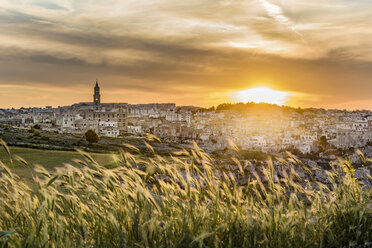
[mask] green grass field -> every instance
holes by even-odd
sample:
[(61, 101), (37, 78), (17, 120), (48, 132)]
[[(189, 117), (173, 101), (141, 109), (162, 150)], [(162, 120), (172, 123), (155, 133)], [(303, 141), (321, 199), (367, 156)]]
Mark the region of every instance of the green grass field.
[[(58, 166), (62, 166), (65, 163), (73, 162), (72, 160), (76, 159), (80, 159), (83, 157), (79, 153), (72, 151), (62, 151), (46, 150), (26, 148), (16, 147), (10, 147), (12, 155), (17, 155), (21, 157), (26, 160), (30, 164), (38, 164), (42, 165), (47, 168), (53, 168)], [(93, 153), (92, 156), (99, 164), (105, 165), (113, 162), (112, 158), (112, 154), (105, 154)], [(0, 151), (0, 159), (5, 163), (9, 163), (9, 157), (3, 148)], [(18, 166), (23, 164), (18, 161), (14, 161), (14, 165), (18, 167)]]
[[(53, 172), (56, 167), (62, 167), (65, 163), (80, 167), (79, 163), (74, 162), (73, 160), (78, 159), (84, 159), (78, 152), (72, 151), (60, 151), (48, 150), (36, 149), (17, 147), (10, 147), (11, 154), (13, 157), (16, 155), (22, 158), (27, 162), (29, 166), (24, 165), (23, 163), (16, 159), (13, 159), (13, 164), (10, 163), (10, 159), (4, 148), (0, 147), (0, 161), (8, 165), (11, 165), (11, 170), (22, 178), (25, 182), (29, 184), (33, 184), (32, 173), (32, 169), (31, 168), (35, 165), (41, 165), (47, 169), (48, 171)], [(91, 153), (91, 155), (95, 161), (104, 166), (108, 166), (115, 163), (114, 158), (115, 154), (107, 154)]]

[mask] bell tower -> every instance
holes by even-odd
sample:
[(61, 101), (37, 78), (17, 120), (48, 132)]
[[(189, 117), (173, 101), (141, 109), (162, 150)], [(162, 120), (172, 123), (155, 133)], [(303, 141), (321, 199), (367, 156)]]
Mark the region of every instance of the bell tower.
[(93, 102), (95, 107), (98, 108), (100, 104), (101, 100), (100, 102), (100, 87), (98, 86), (98, 82), (96, 79), (96, 84), (94, 88), (94, 97), (93, 95), (94, 100)]

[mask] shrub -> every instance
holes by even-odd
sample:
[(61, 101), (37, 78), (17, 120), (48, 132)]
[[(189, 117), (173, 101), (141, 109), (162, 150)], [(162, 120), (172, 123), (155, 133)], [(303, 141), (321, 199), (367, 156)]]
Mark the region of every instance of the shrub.
[(39, 131), (36, 131), (34, 128), (33, 135), (35, 137), (41, 137), (41, 135)]
[(327, 149), (329, 145), (328, 141), (327, 140), (326, 136), (321, 136), (319, 140), (319, 146), (321, 147), (323, 151)]
[(253, 150), (241, 150), (240, 153), (243, 159), (248, 160), (255, 160), (264, 161), (266, 160), (268, 156), (265, 152)]
[(38, 124), (36, 124), (32, 127), (35, 129), (36, 129), (40, 130), (41, 128), (42, 127)]
[(37, 130), (33, 127), (32, 127), (28, 130), (29, 133), (33, 133)]
[(50, 141), (50, 138), (47, 136), (41, 136), (41, 140)]
[(98, 136), (94, 130), (91, 129), (89, 130), (85, 133), (85, 137), (88, 142), (91, 143), (97, 143), (99, 141), (99, 137)]

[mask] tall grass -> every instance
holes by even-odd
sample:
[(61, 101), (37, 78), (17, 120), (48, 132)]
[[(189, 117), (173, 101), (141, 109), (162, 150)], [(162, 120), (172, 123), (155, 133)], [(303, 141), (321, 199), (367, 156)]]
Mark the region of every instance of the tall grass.
[[(84, 167), (78, 168), (67, 164), (53, 173), (46, 171), (42, 166), (37, 166), (32, 169), (37, 189), (31, 189), (16, 175), (11, 172), (11, 165), (0, 164), (0, 247), (351, 247), (372, 246), (372, 198), (370, 192), (361, 188), (357, 181), (349, 171), (350, 164), (346, 161), (341, 161), (328, 173), (332, 189), (314, 180), (306, 182), (302, 181), (293, 169), (287, 172), (282, 168), (275, 168), (270, 160), (260, 171), (261, 177), (254, 172), (246, 186), (237, 186), (236, 176), (228, 171), (217, 174), (214, 169), (212, 159), (196, 146), (192, 151), (183, 150), (175, 156), (167, 158), (156, 155), (150, 144), (145, 144), (155, 155), (138, 159), (127, 151), (121, 150), (117, 168), (107, 169), (100, 165), (87, 153), (79, 151), (83, 157), (79, 162)], [(246, 176), (247, 170), (235, 159), (239, 167), (239, 173)], [(296, 160), (295, 156), (281, 162), (290, 166)], [(307, 173), (312, 174), (312, 170), (301, 163)], [(139, 152), (135, 147), (125, 146), (135, 153)], [(279, 178), (276, 171), (282, 170), (283, 177)], [(22, 160), (18, 156), (13, 159)]]

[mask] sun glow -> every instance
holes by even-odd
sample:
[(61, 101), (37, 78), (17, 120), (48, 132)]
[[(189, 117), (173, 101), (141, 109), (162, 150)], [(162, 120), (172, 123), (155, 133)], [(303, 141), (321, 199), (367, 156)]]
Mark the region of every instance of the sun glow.
[(239, 91), (235, 92), (235, 98), (239, 101), (246, 103), (247, 102), (254, 102), (258, 103), (262, 102), (280, 105), (282, 105), (287, 102), (289, 95), (290, 97), (290, 93), (282, 91), (274, 90), (267, 87), (259, 87), (255, 88), (252, 88)]

